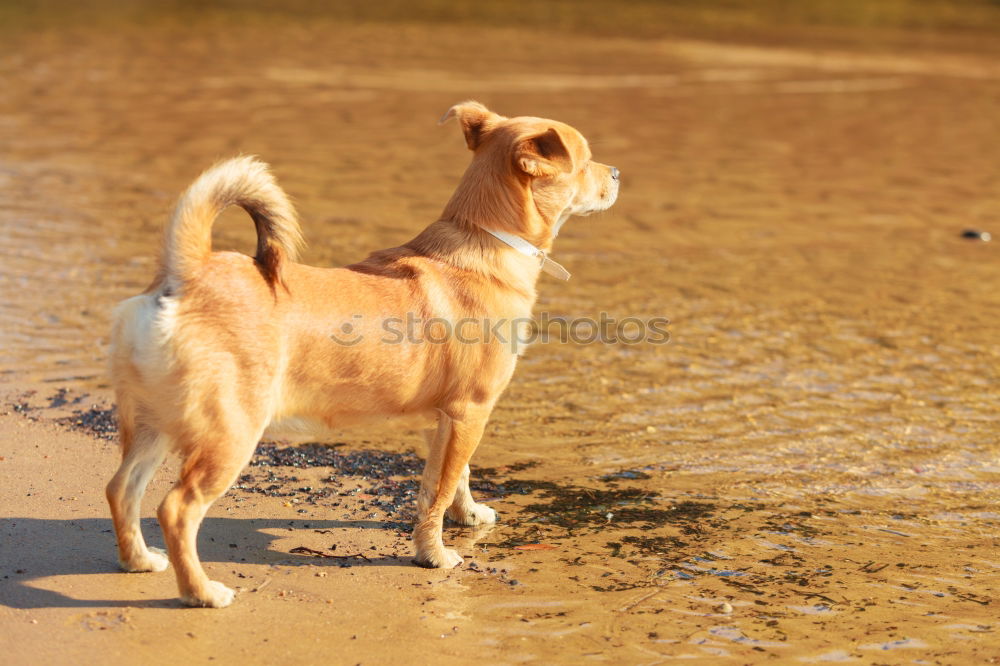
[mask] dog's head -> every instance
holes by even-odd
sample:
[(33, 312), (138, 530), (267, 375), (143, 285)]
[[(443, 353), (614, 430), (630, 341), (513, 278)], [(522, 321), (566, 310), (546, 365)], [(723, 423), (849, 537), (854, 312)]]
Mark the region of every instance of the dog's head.
[(474, 153), (473, 161), (444, 214), (480, 225), (514, 232), (541, 246), (548, 246), (569, 215), (586, 215), (609, 208), (616, 201), (619, 185), (619, 173), (616, 168), (594, 161), (587, 141), (577, 130), (561, 122), (533, 117), (508, 118), (494, 113), (478, 102), (470, 101), (452, 106), (440, 122), (456, 117), (464, 133), (467, 145)]

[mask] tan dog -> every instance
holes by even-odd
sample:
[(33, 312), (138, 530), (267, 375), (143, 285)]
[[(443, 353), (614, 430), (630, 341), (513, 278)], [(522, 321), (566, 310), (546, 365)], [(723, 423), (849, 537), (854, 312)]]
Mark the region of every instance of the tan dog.
[[(112, 336), (111, 364), (124, 460), (106, 489), (117, 534), (120, 564), (125, 571), (161, 571), (169, 565), (166, 553), (146, 546), (139, 528), (139, 502), (150, 477), (168, 452), (179, 454), (183, 462), (180, 478), (159, 506), (158, 515), (184, 603), (221, 608), (231, 603), (235, 592), (206, 576), (196, 553), (196, 534), (209, 505), (227, 490), (250, 459), (268, 424), (297, 418), (336, 427), (374, 417), (428, 414), (439, 418), (422, 479), (414, 537), (417, 564), (430, 567), (455, 567), (463, 558), (441, 541), (444, 514), (464, 526), (495, 522), (496, 512), (471, 498), (468, 464), (496, 402), (512, 376), (517, 358), (508, 345), (518, 321), (530, 317), (536, 297), (535, 284), (557, 231), (567, 217), (608, 209), (618, 196), (618, 169), (594, 162), (584, 136), (563, 123), (532, 117), (505, 118), (472, 101), (452, 107), (442, 121), (456, 117), (475, 156), (439, 220), (403, 246), (376, 252), (360, 263), (330, 270), (293, 263), (301, 237), (294, 210), (263, 164), (247, 157), (225, 161), (201, 175), (182, 196), (167, 229), (157, 278), (143, 294), (124, 301), (118, 308)], [(258, 239), (256, 257), (211, 250), (211, 226), (220, 211), (233, 204), (243, 207), (255, 222)], [(408, 336), (388, 336), (386, 322), (409, 319), (437, 320), (434, 344)], [(496, 336), (469, 341), (477, 326), (441, 340), (449, 322), (488, 322)]]

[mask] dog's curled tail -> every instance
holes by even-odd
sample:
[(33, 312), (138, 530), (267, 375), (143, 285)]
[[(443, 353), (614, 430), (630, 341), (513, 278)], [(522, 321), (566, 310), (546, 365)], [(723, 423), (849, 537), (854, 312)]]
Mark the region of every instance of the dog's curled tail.
[(250, 156), (242, 156), (220, 162), (206, 171), (193, 182), (180, 198), (167, 229), (160, 269), (167, 282), (178, 288), (194, 276), (211, 255), (211, 229), (216, 218), (228, 206), (237, 205), (246, 210), (255, 223), (258, 240), (255, 259), (264, 278), (272, 287), (282, 282), (281, 270), (284, 260), (294, 260), (303, 241), (296, 214), (287, 196), (275, 181), (266, 164)]

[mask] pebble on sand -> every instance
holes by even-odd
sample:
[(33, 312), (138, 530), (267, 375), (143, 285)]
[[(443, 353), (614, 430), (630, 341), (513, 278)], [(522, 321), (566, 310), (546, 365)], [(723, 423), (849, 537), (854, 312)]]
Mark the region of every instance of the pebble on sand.
[(985, 242), (991, 241), (992, 237), (990, 232), (971, 229), (966, 229), (961, 234), (962, 238), (973, 240), (979, 240)]

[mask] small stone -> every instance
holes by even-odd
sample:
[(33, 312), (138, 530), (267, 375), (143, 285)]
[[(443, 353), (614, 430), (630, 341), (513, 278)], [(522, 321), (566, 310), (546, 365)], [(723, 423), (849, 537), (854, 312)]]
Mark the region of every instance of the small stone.
[(731, 604), (727, 602), (724, 602), (715, 607), (715, 610), (719, 613), (726, 614), (730, 614), (733, 612), (733, 608)]
[(652, 434), (657, 432), (657, 428), (655, 426), (649, 425), (646, 428), (646, 432)]
[(991, 233), (989, 232), (971, 229), (966, 229), (961, 234), (962, 238), (973, 240), (979, 240), (983, 242), (987, 242), (991, 241), (992, 237)]

